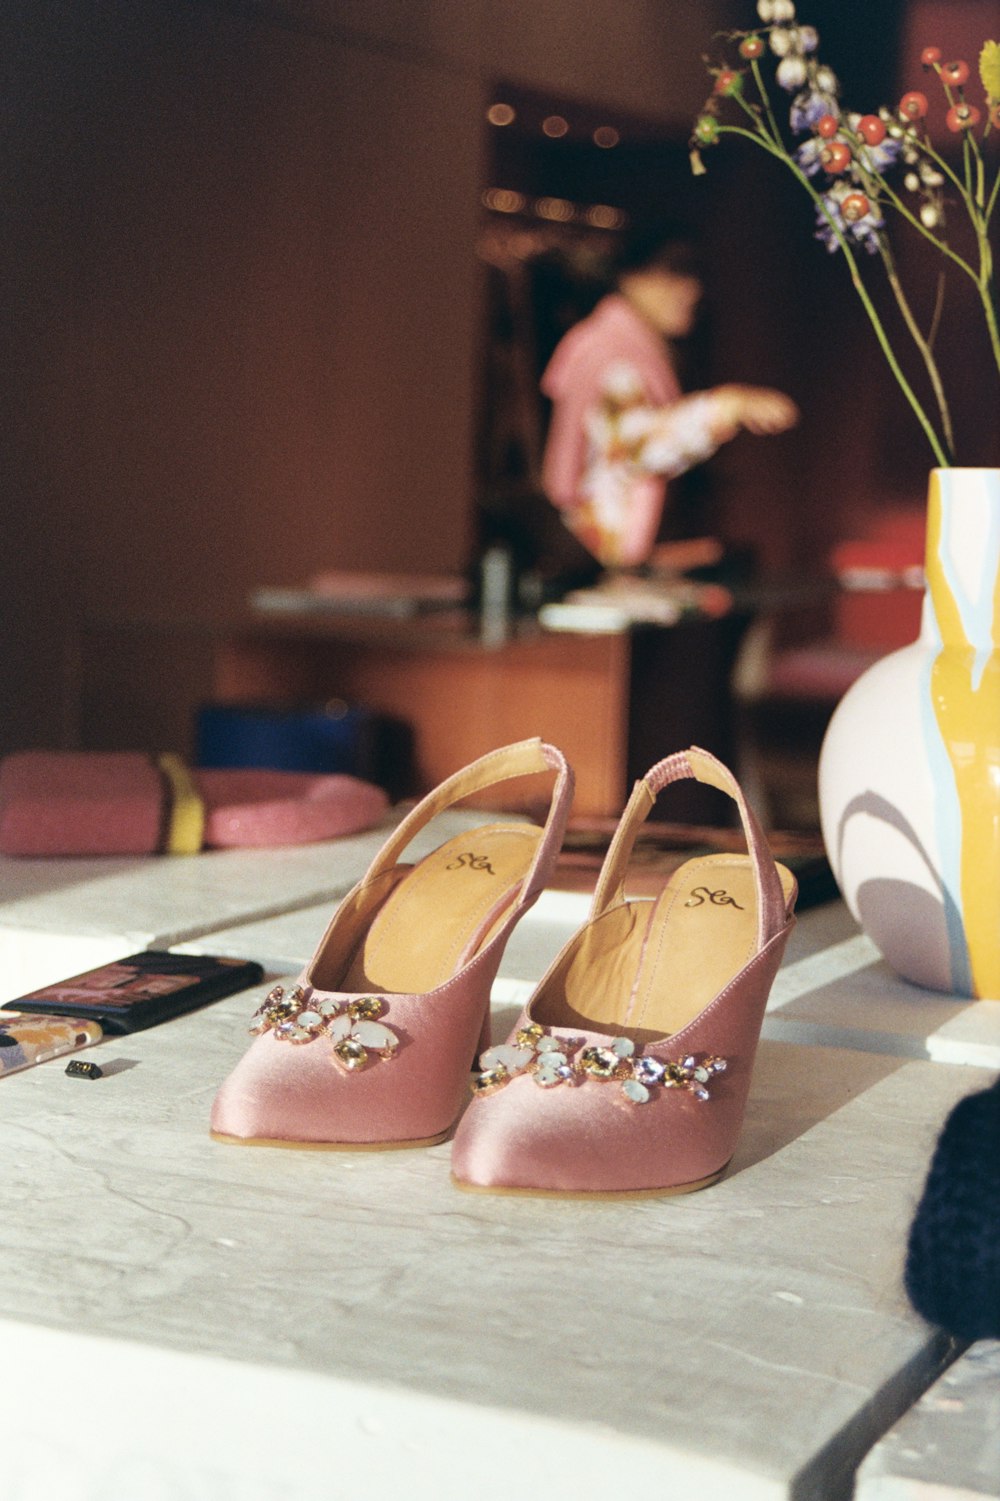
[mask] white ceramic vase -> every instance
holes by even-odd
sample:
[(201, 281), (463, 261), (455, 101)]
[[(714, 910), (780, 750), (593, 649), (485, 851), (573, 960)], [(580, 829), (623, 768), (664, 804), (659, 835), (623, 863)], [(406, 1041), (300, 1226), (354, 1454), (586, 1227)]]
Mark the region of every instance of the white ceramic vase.
[(925, 987), (970, 997), (1000, 999), (1000, 469), (935, 469), (930, 476), (926, 552), (927, 583), (919, 640), (877, 662), (849, 690), (833, 715), (820, 756), (819, 787), (822, 828), (828, 856), (847, 906), (893, 968), (905, 978)]

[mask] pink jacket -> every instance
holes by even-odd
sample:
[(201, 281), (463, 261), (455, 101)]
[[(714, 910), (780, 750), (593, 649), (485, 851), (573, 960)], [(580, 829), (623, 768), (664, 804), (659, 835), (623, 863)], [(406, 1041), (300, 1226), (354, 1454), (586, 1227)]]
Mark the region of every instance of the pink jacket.
[[(541, 387), (554, 406), (542, 467), (542, 485), (551, 502), (564, 510), (578, 503), (580, 481), (587, 463), (586, 414), (600, 403), (602, 376), (609, 366), (621, 361), (635, 369), (653, 406), (670, 406), (680, 399), (681, 391), (663, 341), (620, 294), (611, 294), (602, 300), (591, 315), (569, 331), (560, 342), (542, 378)], [(661, 493), (665, 482), (656, 481)]]

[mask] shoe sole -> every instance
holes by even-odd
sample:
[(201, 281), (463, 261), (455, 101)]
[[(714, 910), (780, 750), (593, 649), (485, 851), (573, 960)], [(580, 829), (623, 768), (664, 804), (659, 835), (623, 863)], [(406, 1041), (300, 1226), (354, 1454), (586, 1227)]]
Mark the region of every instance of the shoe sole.
[(342, 1151), (346, 1152), (403, 1150), (421, 1148), (439, 1144), (447, 1139), (451, 1132), (450, 1128), (427, 1138), (385, 1142), (344, 1142), (302, 1141), (278, 1138), (238, 1137), (213, 1131), (208, 1134), (214, 1140), (227, 1145), (270, 1147), (310, 1151)]
[(451, 1175), (453, 1185), (466, 1193), (543, 1198), (558, 1198), (584, 1202), (595, 1200), (625, 1201), (674, 1196), (698, 1191), (711, 1186), (720, 1180), (728, 1167), (728, 1162), (722, 1169), (701, 1179), (678, 1185), (640, 1189), (608, 1190), (568, 1190), (507, 1186), (488, 1186), (467, 1183)]

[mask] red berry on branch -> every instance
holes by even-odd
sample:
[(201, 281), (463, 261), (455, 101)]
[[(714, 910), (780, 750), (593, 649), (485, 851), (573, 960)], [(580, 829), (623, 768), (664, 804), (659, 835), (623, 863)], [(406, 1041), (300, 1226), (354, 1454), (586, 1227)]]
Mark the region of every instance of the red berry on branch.
[(918, 91), (910, 91), (903, 96), (899, 104), (899, 113), (904, 119), (911, 120), (922, 119), (928, 112), (928, 101), (926, 95)]
[(732, 96), (742, 91), (743, 83), (742, 75), (739, 71), (732, 69), (723, 69), (717, 74), (713, 92), (725, 96)]
[(961, 87), (967, 82), (970, 72), (968, 64), (962, 60), (956, 60), (943, 65), (940, 71), (942, 79), (948, 84), (957, 87)]
[(740, 55), (744, 58), (750, 60), (758, 58), (762, 55), (764, 48), (763, 40), (756, 34), (743, 39), (739, 46)]
[(839, 175), (846, 171), (850, 165), (852, 158), (850, 148), (845, 142), (831, 141), (824, 145), (820, 152), (820, 161), (829, 175)]
[(991, 105), (989, 116), (992, 128), (1000, 130), (1000, 102)]
[(869, 199), (863, 192), (857, 191), (849, 193), (845, 196), (840, 206), (842, 216), (845, 222), (852, 224), (857, 222), (870, 212), (871, 206)]
[(834, 115), (827, 113), (820, 117), (817, 123), (816, 128), (817, 134), (824, 139), (829, 139), (836, 135), (839, 128), (839, 121)]
[(981, 115), (980, 111), (976, 106), (963, 102), (950, 108), (946, 115), (946, 124), (951, 131), (956, 132), (974, 128), (979, 122)]
[(942, 53), (940, 48), (935, 46), (930, 46), (923, 49), (920, 61), (925, 68), (930, 68), (941, 62)]
[(877, 146), (883, 141), (886, 135), (886, 125), (878, 116), (870, 114), (863, 115), (857, 125), (857, 132), (869, 146)]

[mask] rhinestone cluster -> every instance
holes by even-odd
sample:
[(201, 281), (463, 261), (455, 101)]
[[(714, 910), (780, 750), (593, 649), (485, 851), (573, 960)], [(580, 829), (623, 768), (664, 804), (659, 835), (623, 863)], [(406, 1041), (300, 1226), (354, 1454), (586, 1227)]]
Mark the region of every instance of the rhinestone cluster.
[(349, 1001), (335, 998), (315, 999), (306, 996), (305, 988), (297, 984), (286, 993), (279, 984), (270, 991), (251, 1021), (250, 1032), (257, 1035), (270, 1031), (276, 1040), (296, 1044), (308, 1043), (323, 1037), (332, 1041), (331, 1060), (345, 1072), (355, 1072), (366, 1067), (373, 1053), (383, 1061), (391, 1061), (399, 1044), (398, 1035), (379, 1018), (385, 1009), (385, 1003), (375, 996), (361, 997)]
[(485, 1095), (503, 1087), (519, 1073), (530, 1075), (538, 1087), (549, 1088), (566, 1083), (573, 1084), (589, 1079), (619, 1084), (622, 1096), (632, 1104), (647, 1104), (656, 1088), (685, 1089), (701, 1102), (710, 1099), (709, 1085), (714, 1075), (725, 1072), (727, 1060), (713, 1055), (686, 1055), (678, 1061), (664, 1061), (636, 1052), (635, 1044), (627, 1037), (615, 1037), (608, 1046), (582, 1045), (581, 1041), (554, 1037), (537, 1023), (530, 1023), (517, 1032), (513, 1042), (489, 1048), (480, 1058), (480, 1071), (472, 1080), (473, 1095)]

